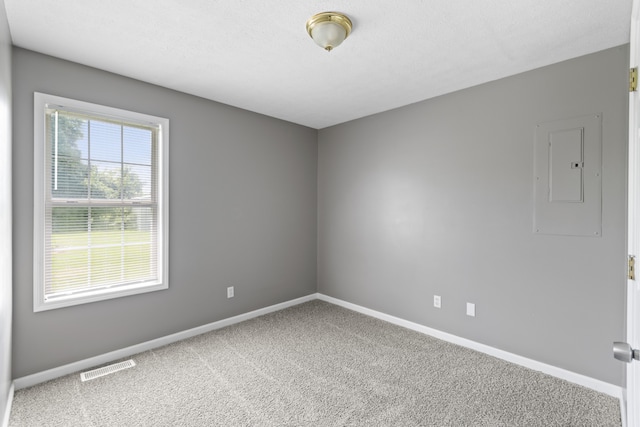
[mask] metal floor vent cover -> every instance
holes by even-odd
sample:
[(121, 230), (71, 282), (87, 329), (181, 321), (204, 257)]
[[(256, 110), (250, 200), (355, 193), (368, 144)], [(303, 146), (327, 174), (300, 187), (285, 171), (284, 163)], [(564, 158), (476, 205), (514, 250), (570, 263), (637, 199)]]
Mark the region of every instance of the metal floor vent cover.
[(85, 372), (80, 374), (81, 380), (83, 382), (111, 374), (116, 372), (134, 367), (137, 364), (131, 359), (126, 361), (106, 366), (100, 368)]

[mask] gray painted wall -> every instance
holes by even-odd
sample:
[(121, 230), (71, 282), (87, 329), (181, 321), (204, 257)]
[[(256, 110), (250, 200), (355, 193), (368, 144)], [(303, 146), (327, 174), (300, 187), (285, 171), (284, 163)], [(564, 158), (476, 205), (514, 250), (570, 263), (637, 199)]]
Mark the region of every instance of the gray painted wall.
[[(620, 386), (624, 368), (611, 357), (611, 341), (623, 338), (625, 235), (627, 72), (627, 46), (623, 46), (330, 128), (317, 131), (17, 48), (13, 56), (13, 150), (14, 278), (13, 377), (21, 377), (317, 291)], [(32, 313), (33, 100), (34, 90), (167, 117), (171, 119), (170, 162), (170, 290), (39, 313)], [(589, 238), (532, 235), (534, 123), (603, 112), (603, 237)], [(464, 315), (465, 301), (477, 303), (477, 318)], [(441, 310), (431, 307), (434, 293), (444, 298)], [(236, 285), (236, 298), (227, 301), (224, 288)], [(316, 214), (318, 243), (316, 289)]]
[[(14, 285), (13, 376), (17, 378), (309, 294), (316, 292), (317, 131), (29, 51), (14, 47), (13, 65), (14, 193)], [(37, 313), (32, 312), (33, 91), (47, 93), (170, 118), (170, 286), (169, 290)], [(235, 286), (235, 298), (226, 300), (226, 286)]]
[[(319, 131), (318, 200), (318, 287), (322, 293), (613, 384), (622, 385), (624, 367), (612, 358), (612, 341), (624, 338), (624, 316), (628, 46), (622, 46)], [(539, 122), (568, 118), (603, 112), (603, 233), (601, 238), (533, 235), (532, 230), (533, 200), (533, 153), (534, 125)], [(476, 303), (476, 318), (465, 316), (466, 301)], [(433, 294), (442, 295), (442, 309), (433, 308)]]
[(12, 379), (11, 372), (11, 343), (12, 309), (12, 219), (11, 173), (12, 169), (11, 160), (11, 41), (5, 10), (4, 0), (0, 0), (0, 423), (3, 418), (6, 410), (6, 405)]

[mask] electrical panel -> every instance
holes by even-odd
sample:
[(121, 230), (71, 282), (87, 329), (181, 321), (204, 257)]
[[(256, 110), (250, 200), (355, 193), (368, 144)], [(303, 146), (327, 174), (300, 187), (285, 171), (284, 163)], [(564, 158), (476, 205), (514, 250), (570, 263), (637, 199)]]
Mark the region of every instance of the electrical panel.
[(553, 121), (537, 124), (535, 131), (534, 182), (534, 234), (601, 237), (602, 230), (602, 114), (594, 114), (587, 116)]

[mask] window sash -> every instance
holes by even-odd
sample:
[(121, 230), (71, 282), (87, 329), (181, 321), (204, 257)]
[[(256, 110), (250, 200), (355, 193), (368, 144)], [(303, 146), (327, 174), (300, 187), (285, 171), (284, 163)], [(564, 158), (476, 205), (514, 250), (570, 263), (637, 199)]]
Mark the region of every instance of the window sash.
[[(72, 227), (63, 227), (62, 233), (56, 233), (53, 221), (53, 206), (47, 209), (46, 219), (47, 245), (45, 249), (45, 281), (44, 295), (45, 301), (63, 296), (86, 293), (102, 289), (110, 289), (159, 282), (159, 273), (157, 262), (157, 210), (155, 206), (141, 207), (112, 207), (106, 208), (117, 216), (121, 229), (100, 230), (91, 228), (92, 208), (74, 205), (57, 207), (58, 211), (82, 211), (86, 208), (87, 218), (73, 221)], [(137, 216), (141, 217), (136, 231), (126, 231), (122, 225), (126, 217), (125, 210), (138, 209)], [(86, 231), (74, 231), (78, 226), (83, 229), (86, 227)], [(85, 253), (84, 259), (74, 255)], [(94, 208), (100, 210), (105, 208)]]

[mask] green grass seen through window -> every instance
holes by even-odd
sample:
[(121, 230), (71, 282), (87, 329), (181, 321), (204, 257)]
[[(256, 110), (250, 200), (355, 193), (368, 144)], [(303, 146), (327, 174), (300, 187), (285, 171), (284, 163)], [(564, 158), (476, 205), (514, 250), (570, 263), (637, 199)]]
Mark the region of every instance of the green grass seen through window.
[(106, 285), (117, 285), (155, 279), (155, 265), (152, 261), (152, 233), (148, 231), (100, 231), (92, 232), (53, 233), (51, 245), (51, 286), (47, 293), (53, 293), (69, 291), (89, 287), (102, 287)]

